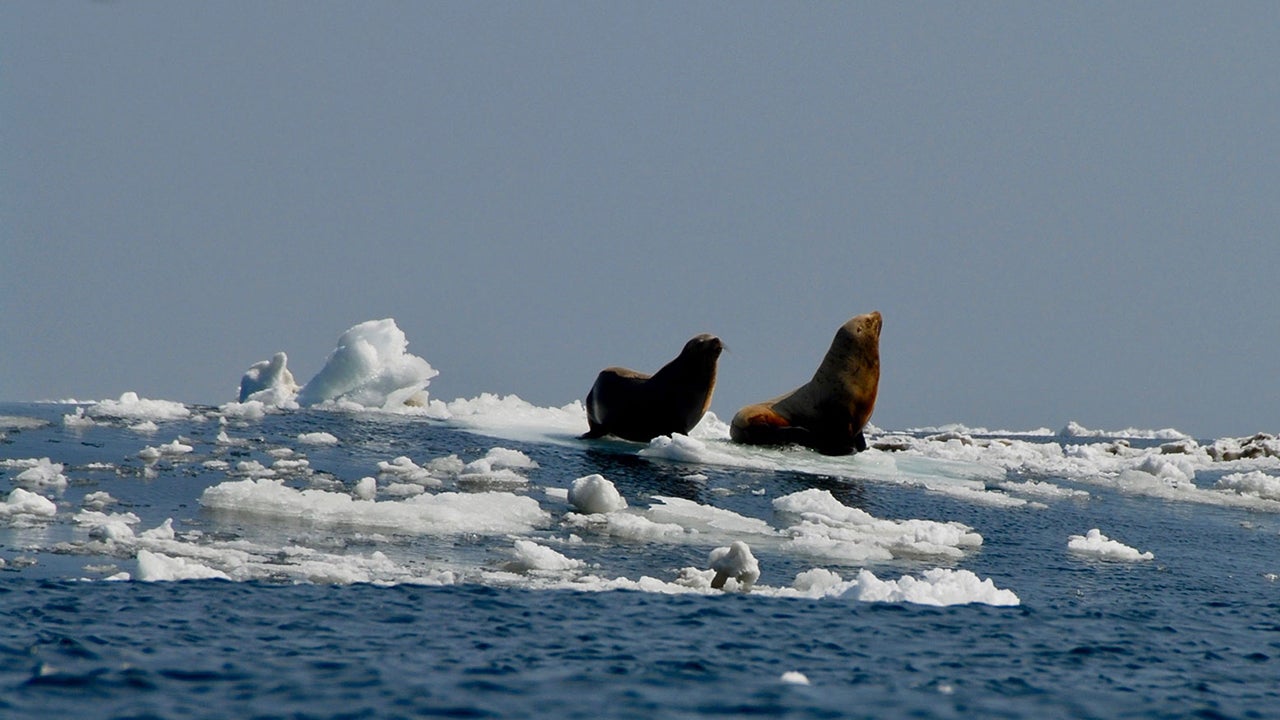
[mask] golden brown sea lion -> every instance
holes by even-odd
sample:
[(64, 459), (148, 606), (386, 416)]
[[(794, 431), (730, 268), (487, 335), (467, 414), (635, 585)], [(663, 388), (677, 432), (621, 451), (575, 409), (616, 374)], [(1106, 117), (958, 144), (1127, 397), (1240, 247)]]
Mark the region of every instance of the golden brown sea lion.
[(599, 373), (586, 399), (589, 430), (582, 438), (596, 438), (610, 434), (629, 440), (647, 442), (657, 436), (689, 432), (704, 416), (710, 404), (716, 379), (717, 362), (724, 346), (718, 337), (702, 333), (688, 341), (677, 357), (651, 376), (622, 367), (609, 367)]
[(768, 445), (797, 443), (827, 454), (846, 454), (867, 449), (863, 429), (872, 414), (877, 396), (880, 371), (879, 358), (879, 343), (882, 321), (879, 311), (854, 317), (839, 328), (829, 349), (811, 380), (793, 391), (768, 401), (743, 407), (731, 420), (731, 438), (738, 443)]

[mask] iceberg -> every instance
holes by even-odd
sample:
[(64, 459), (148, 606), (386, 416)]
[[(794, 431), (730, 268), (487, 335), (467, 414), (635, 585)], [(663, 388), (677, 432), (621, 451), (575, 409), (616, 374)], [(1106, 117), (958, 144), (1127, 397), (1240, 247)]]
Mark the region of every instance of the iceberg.
[(304, 407), (330, 403), (376, 409), (392, 409), (408, 404), (425, 404), (425, 388), (438, 373), (426, 360), (407, 352), (408, 339), (392, 318), (363, 322), (348, 329), (339, 339), (336, 347), (329, 355), (323, 368), (298, 392), (297, 402)]
[(282, 405), (292, 401), (299, 389), (294, 377), (287, 367), (287, 355), (283, 352), (277, 352), (270, 360), (257, 362), (249, 368), (242, 377), (240, 384), (239, 403), (245, 403), (255, 399), (268, 405)]

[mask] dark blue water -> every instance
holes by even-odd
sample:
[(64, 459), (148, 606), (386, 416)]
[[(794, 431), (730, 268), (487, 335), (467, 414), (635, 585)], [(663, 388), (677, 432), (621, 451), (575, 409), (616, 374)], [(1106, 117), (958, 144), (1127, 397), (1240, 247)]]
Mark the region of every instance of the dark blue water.
[[(1038, 510), (976, 506), (906, 487), (798, 475), (681, 467), (558, 447), (503, 442), (401, 419), (379, 421), (319, 413), (276, 415), (239, 431), (269, 444), (322, 428), (344, 439), (337, 448), (305, 448), (312, 462), (344, 481), (358, 479), (370, 463), (414, 448), (413, 457), (482, 451), (496, 445), (520, 448), (541, 464), (530, 479), (543, 486), (564, 486), (585, 472), (603, 472), (630, 498), (677, 491), (748, 513), (760, 502), (753, 494), (719, 495), (713, 489), (748, 484), (773, 497), (811, 484), (830, 486), (845, 501), (880, 517), (958, 520), (981, 532), (985, 545), (956, 564), (1019, 594), (1021, 607), (890, 605), (847, 600), (530, 590), (468, 583), (439, 587), (192, 581), (159, 583), (87, 581), (89, 565), (109, 563), (130, 571), (130, 560), (60, 553), (57, 543), (82, 536), (68, 519), (86, 493), (107, 489), (152, 526), (165, 518), (212, 535), (263, 537), (252, 523), (211, 517), (195, 501), (201, 488), (227, 478), (191, 462), (142, 479), (136, 451), (180, 435), (198, 440), (218, 433), (214, 421), (168, 424), (153, 438), (111, 427), (76, 434), (55, 425), (6, 433), (0, 458), (48, 457), (66, 464), (71, 485), (60, 498), (59, 519), (43, 529), (0, 527), (0, 619), (0, 717), (162, 718), (629, 717), (1273, 717), (1280, 713), (1280, 640), (1280, 529), (1272, 515), (1130, 497), (1091, 487), (1088, 499), (1056, 501)], [(699, 560), (706, 550), (618, 543), (594, 549), (616, 574), (657, 575)], [(1156, 552), (1154, 563), (1101, 563), (1065, 553), (1066, 537), (1094, 526), (1116, 531), (1131, 545)], [(813, 561), (761, 555), (762, 583), (782, 585)], [(387, 540), (389, 552), (446, 552), (445, 548), (484, 539)], [(918, 572), (940, 563), (900, 561), (870, 568), (883, 578)], [(58, 416), (67, 409), (9, 405), (1, 413)], [(679, 479), (693, 468), (710, 478), (695, 487)], [(780, 682), (787, 671), (803, 672), (810, 685)], [(86, 464), (109, 461), (118, 469), (95, 472)]]

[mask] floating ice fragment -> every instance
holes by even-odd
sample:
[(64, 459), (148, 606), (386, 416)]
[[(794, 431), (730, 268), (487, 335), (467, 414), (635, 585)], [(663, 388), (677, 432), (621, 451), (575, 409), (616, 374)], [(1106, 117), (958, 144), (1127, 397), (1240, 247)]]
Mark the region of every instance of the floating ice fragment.
[(403, 500), (379, 502), (354, 498), (348, 494), (311, 489), (295, 490), (272, 478), (224, 482), (204, 490), (200, 498), (201, 504), (211, 509), (305, 521), (324, 526), (340, 526), (423, 535), (529, 533), (549, 519), (549, 514), (542, 510), (535, 499), (502, 492), (425, 494)]
[(174, 557), (141, 549), (137, 553), (138, 571), (138, 579), (146, 582), (200, 579), (214, 579), (231, 580), (227, 574), (202, 564), (195, 560), (183, 557)]
[(176, 535), (172, 525), (173, 521), (172, 518), (168, 518), (158, 527), (144, 531), (138, 535), (139, 538), (147, 540), (174, 540)]
[(245, 403), (251, 399), (265, 404), (278, 406), (292, 401), (299, 389), (292, 374), (287, 367), (287, 354), (279, 351), (269, 361), (261, 361), (251, 366), (242, 377), (240, 384), (239, 403)]
[(1280, 500), (1280, 477), (1275, 477), (1260, 471), (1253, 471), (1245, 473), (1235, 473), (1224, 476), (1215, 482), (1215, 487), (1243, 495), (1252, 495), (1263, 499)]
[(406, 352), (408, 343), (405, 335), (391, 318), (361, 323), (347, 330), (339, 339), (336, 348), (330, 353), (325, 365), (298, 393), (297, 402), (303, 406), (312, 406), (327, 402), (341, 401), (372, 409), (394, 409), (410, 402), (425, 403), (425, 396), (420, 396), (437, 372), (424, 359)]
[(1154, 555), (1150, 552), (1141, 552), (1134, 548), (1114, 540), (1110, 539), (1095, 528), (1088, 531), (1085, 536), (1076, 535), (1070, 536), (1067, 549), (1081, 554), (1094, 556), (1101, 559), (1133, 562), (1154, 559)]
[(712, 589), (722, 589), (731, 577), (743, 592), (748, 592), (760, 575), (758, 562), (745, 542), (735, 541), (727, 547), (720, 547), (711, 551), (709, 555), (710, 568), (716, 573), (711, 583)]
[(363, 500), (372, 500), (376, 497), (377, 491), (377, 485), (376, 480), (372, 477), (364, 477), (356, 483), (354, 490), (355, 496)]
[(88, 408), (84, 413), (94, 419), (104, 417), (131, 420), (160, 422), (185, 419), (191, 417), (191, 411), (181, 403), (163, 400), (152, 400), (140, 398), (136, 392), (125, 392), (116, 400), (104, 400)]
[(550, 548), (544, 546), (532, 541), (520, 539), (515, 541), (513, 551), (514, 559), (504, 565), (504, 569), (511, 572), (526, 573), (534, 571), (557, 572), (579, 569), (585, 566), (585, 562), (567, 557)]
[(0, 503), (0, 518), (14, 518), (18, 516), (30, 516), (36, 518), (53, 518), (57, 512), (57, 507), (52, 501), (38, 494), (19, 487), (12, 490), (4, 503)]
[(83, 500), (83, 506), (88, 509), (100, 511), (108, 505), (119, 502), (106, 491), (98, 491), (86, 494)]
[(65, 428), (80, 430), (96, 426), (98, 423), (91, 418), (85, 415), (85, 409), (82, 407), (76, 407), (73, 413), (64, 415), (62, 421)]
[(30, 463), (25, 470), (17, 475), (13, 480), (18, 484), (26, 488), (64, 490), (68, 485), (68, 479), (62, 474), (64, 467), (61, 463), (52, 463), (49, 458), (46, 457), (24, 462)]
[(991, 579), (980, 580), (972, 571), (941, 568), (926, 570), (920, 579), (905, 575), (896, 581), (883, 581), (865, 569), (860, 571), (851, 592), (855, 598), (861, 601), (880, 602), (902, 602), (940, 606), (975, 603), (1003, 606), (1020, 605), (1020, 600), (1012, 591), (996, 588)]
[(579, 512), (587, 514), (606, 513), (622, 510), (627, 507), (627, 502), (621, 495), (614, 484), (599, 474), (594, 474), (575, 479), (568, 493), (568, 501)]
[(780, 681), (787, 684), (810, 686), (810, 681), (803, 673), (796, 671), (786, 671), (780, 677)]
[(316, 432), (302, 433), (297, 436), (298, 441), (306, 444), (319, 445), (337, 445), (339, 442), (338, 438), (329, 432)]
[(406, 456), (399, 456), (390, 461), (379, 461), (377, 465), (381, 476), (385, 478), (394, 478), (400, 481), (413, 483), (426, 487), (440, 487), (444, 484), (438, 479), (433, 477), (429, 470), (418, 465)]

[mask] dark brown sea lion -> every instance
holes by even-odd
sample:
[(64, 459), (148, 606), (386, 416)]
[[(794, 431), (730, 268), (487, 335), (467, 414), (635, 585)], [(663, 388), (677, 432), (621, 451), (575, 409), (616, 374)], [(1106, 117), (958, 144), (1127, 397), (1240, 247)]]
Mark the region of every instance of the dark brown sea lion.
[(766, 445), (800, 444), (826, 454), (846, 454), (867, 449), (863, 429), (872, 415), (877, 395), (880, 372), (879, 345), (882, 320), (879, 311), (853, 317), (839, 328), (829, 349), (811, 380), (793, 391), (768, 401), (743, 407), (731, 420), (731, 438), (738, 443)]
[(657, 436), (689, 432), (704, 416), (710, 404), (716, 380), (717, 362), (724, 346), (719, 338), (708, 334), (700, 334), (687, 342), (678, 356), (651, 376), (622, 367), (609, 367), (599, 373), (586, 399), (589, 429), (582, 437), (588, 439), (611, 435), (634, 441), (647, 442)]

